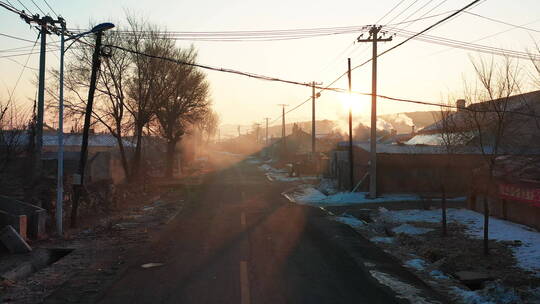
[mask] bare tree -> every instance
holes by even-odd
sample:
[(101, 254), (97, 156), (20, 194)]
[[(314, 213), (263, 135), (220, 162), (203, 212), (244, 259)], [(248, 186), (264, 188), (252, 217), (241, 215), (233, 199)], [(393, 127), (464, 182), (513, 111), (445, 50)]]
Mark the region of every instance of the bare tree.
[(496, 63), (493, 59), (489, 60), (481, 59), (471, 60), (475, 70), (478, 84), (474, 88), (468, 87), (468, 100), (476, 102), (467, 107), (463, 117), (468, 129), (473, 130), (475, 137), (473, 143), (480, 151), (485, 161), (485, 173), (477, 176), (480, 180), (475, 181), (481, 186), (476, 190), (483, 194), (484, 221), (484, 254), (489, 255), (488, 241), (489, 237), (489, 197), (497, 198), (498, 194), (494, 178), (494, 171), (497, 157), (505, 153), (516, 153), (517, 142), (516, 137), (522, 125), (523, 117), (514, 113), (515, 110), (523, 106), (520, 100), (513, 96), (520, 92), (520, 66), (506, 57), (502, 62)]
[(204, 142), (208, 145), (210, 142), (211, 138), (217, 134), (220, 120), (219, 114), (212, 110), (208, 110), (200, 119), (197, 124), (201, 133), (201, 136)]
[(464, 151), (464, 147), (471, 139), (471, 132), (468, 130), (464, 130), (460, 123), (463, 114), (467, 106), (465, 100), (458, 100), (456, 104), (458, 108), (457, 111), (451, 110), (454, 105), (451, 97), (447, 104), (440, 107), (439, 113), (435, 114), (433, 118), (438, 119), (437, 125), (438, 133), (442, 156), (442, 162), (441, 167), (437, 169), (435, 182), (437, 183), (441, 193), (441, 214), (442, 236), (447, 236), (447, 204), (448, 191), (452, 189), (453, 177), (453, 166), (455, 165), (454, 156), (459, 153)]
[[(149, 95), (153, 100), (154, 111), (156, 115), (161, 136), (167, 140), (166, 166), (165, 177), (172, 177), (174, 159), (177, 144), (186, 132), (188, 126), (193, 124), (208, 115), (208, 109), (210, 104), (209, 97), (209, 87), (206, 81), (206, 75), (192, 66), (179, 64), (168, 61), (162, 61), (157, 63), (161, 75), (158, 80), (154, 83), (156, 89), (154, 94)], [(193, 47), (186, 49), (180, 49), (171, 44), (169, 45), (164, 44), (163, 46), (168, 48), (158, 52), (183, 62), (194, 63), (197, 55)]]
[(17, 102), (12, 99), (13, 96), (10, 93), (10, 98), (6, 100), (0, 99), (0, 186), (5, 186), (6, 182), (14, 179), (14, 175), (18, 175), (22, 172), (14, 172), (15, 164), (14, 160), (19, 157), (23, 156), (27, 152), (31, 152), (28, 147), (29, 141), (24, 139), (27, 132), (27, 128), (28, 114), (18, 106)]
[(164, 60), (147, 56), (164, 57), (171, 55), (171, 49), (175, 42), (161, 34), (158, 28), (132, 16), (128, 16), (127, 20), (132, 34), (126, 41), (130, 49), (134, 51), (130, 56), (134, 66), (132, 75), (129, 80), (127, 94), (128, 97), (126, 107), (132, 117), (133, 127), (133, 131), (135, 138), (135, 149), (132, 161), (132, 177), (137, 180), (140, 176), (142, 149), (142, 140), (144, 127), (149, 124), (155, 113), (155, 101), (163, 98), (168, 95), (168, 90), (164, 90), (163, 84), (165, 80), (163, 74)]
[[(121, 52), (114, 52), (109, 56), (105, 57), (99, 73), (96, 87), (95, 102), (92, 115), (94, 122), (105, 128), (116, 139), (125, 176), (129, 178), (130, 174), (128, 159), (125, 146), (125, 133), (129, 131), (129, 118), (125, 116), (126, 106), (126, 83), (130, 75), (131, 60)], [(66, 116), (78, 121), (85, 114), (87, 100), (84, 92), (88, 89), (92, 63), (93, 48), (85, 45), (79, 45), (71, 50), (67, 61), (64, 81)], [(115, 32), (104, 35), (104, 44), (125, 45), (125, 39)], [(57, 100), (59, 74), (57, 70), (52, 70), (53, 78), (47, 93)], [(56, 110), (55, 107), (48, 110)]]

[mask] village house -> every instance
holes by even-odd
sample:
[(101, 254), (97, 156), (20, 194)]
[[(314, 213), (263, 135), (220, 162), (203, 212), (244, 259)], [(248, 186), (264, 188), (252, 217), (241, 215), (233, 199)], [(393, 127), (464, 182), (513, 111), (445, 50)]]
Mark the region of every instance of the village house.
[[(478, 189), (486, 188), (489, 160), (493, 163), (493, 179), (488, 187), (493, 190), (488, 200), (491, 214), (517, 222), (537, 227), (540, 227), (540, 171), (538, 164), (540, 152), (540, 117), (534, 113), (540, 113), (540, 90), (478, 103), (466, 106), (466, 100), (458, 100), (456, 104), (459, 110), (447, 114), (444, 118), (420, 130), (405, 142), (387, 143), (382, 140), (377, 143), (377, 189), (379, 194), (388, 193), (408, 193), (421, 194), (446, 192), (446, 196), (469, 196), (468, 207), (482, 213), (482, 195)], [(341, 189), (346, 190), (350, 189), (348, 142), (340, 142), (332, 154), (329, 175), (336, 178)], [(354, 183), (359, 185), (359, 189), (367, 191), (369, 184), (368, 172), (370, 155), (370, 142), (353, 142)], [(497, 127), (503, 129), (498, 133), (494, 132)]]

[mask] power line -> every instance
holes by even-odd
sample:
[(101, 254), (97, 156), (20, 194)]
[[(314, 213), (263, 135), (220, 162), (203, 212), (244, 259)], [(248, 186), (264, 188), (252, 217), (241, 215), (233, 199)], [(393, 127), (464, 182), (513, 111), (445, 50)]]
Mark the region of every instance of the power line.
[(398, 6), (402, 4), (405, 0), (402, 0), (395, 5), (385, 14), (376, 21), (375, 24), (377, 24), (387, 16), (393, 12)]
[(11, 58), (4, 58), (20, 66), (25, 67), (28, 69), (34, 70), (35, 71), (39, 71), (39, 69), (35, 68), (30, 68), (32, 67), (24, 66), (26, 65), (18, 61)]
[(13, 39), (21, 41), (29, 42), (33, 43), (34, 41), (27, 39), (14, 36), (2, 33), (0, 33), (0, 36), (2, 36)]
[[(454, 48), (458, 48), (478, 52), (511, 57), (523, 59), (530, 59), (531, 54), (524, 52), (513, 50), (494, 47), (479, 44), (475, 44), (471, 42), (467, 42), (429, 35), (417, 35), (413, 32), (404, 30), (390, 28), (389, 30), (394, 32), (398, 35), (405, 37), (412, 37), (416, 35), (415, 40), (441, 45), (448, 46)], [(539, 56), (531, 55), (535, 58)]]
[(26, 8), (26, 11), (33, 15), (33, 13), (19, 0), (16, 1), (20, 3), (18, 4), (22, 4), (21, 5), (25, 10)]
[(488, 17), (478, 14), (466, 11), (464, 13), (471, 15), (488, 20), (493, 22), (502, 24), (510, 26), (515, 28), (519, 28), (524, 30), (531, 31), (538, 33), (540, 33), (540, 30), (530, 28), (510, 23), (496, 19)]
[(8, 0), (8, 3), (2, 2), (0, 2), (0, 6), (3, 7), (8, 10), (19, 15), (22, 14), (23, 14), (23, 12), (14, 7)]
[[(409, 41), (415, 37), (424, 33), (444, 22), (452, 18), (460, 13), (465, 10), (480, 2), (486, 0), (474, 0), (464, 7), (459, 10), (455, 11), (450, 15), (442, 19), (413, 36), (409, 38), (395, 46), (377, 55), (379, 57), (400, 46), (404, 44)], [(346, 75), (347, 75), (347, 72), (344, 72), (329, 84), (323, 89), (327, 89)], [(359, 68), (372, 61), (372, 57), (361, 64), (354, 67), (352, 70)], [(310, 100), (308, 99), (304, 101), (297, 106), (290, 110), (296, 109)], [(319, 93), (323, 91), (321, 90)]]
[[(25, 63), (21, 70), (17, 79), (15, 83), (14, 87), (11, 91), (8, 102), (9, 104), (12, 100), (12, 98), (16, 89), (17, 88), (22, 76), (24, 72), (27, 67), (30, 58), (30, 54), (27, 58)], [(39, 41), (39, 35), (34, 42), (34, 47), (36, 46), (38, 39)]]
[[(449, 0), (442, 0), (441, 2), (426, 12), (417, 19), (410, 23), (409, 23), (407, 27), (411, 25), (417, 21), (422, 20), (424, 16), (425, 16), (433, 11), (439, 7), (443, 4)], [(443, 13), (441, 14), (446, 14), (450, 12), (445, 12), (447, 13)]]
[[(6, 55), (0, 56), (0, 58), (6, 58), (19, 57), (29, 55), (33, 55), (38, 54), (41, 52), (39, 51), (33, 51), (33, 50), (27, 53), (14, 54), (10, 55)], [(59, 49), (52, 50), (48, 50), (50, 49), (46, 50), (47, 54), (49, 52), (57, 51)]]
[(114, 45), (103, 45), (106, 47), (114, 48), (130, 53), (147, 57), (171, 62), (199, 68), (227, 73), (240, 75), (244, 76), (263, 80), (279, 82), (297, 85), (303, 86), (307, 86), (311, 87), (311, 83), (294, 81), (290, 80), (281, 79), (276, 77), (267, 76), (258, 74), (225, 68), (216, 67), (184, 61), (166, 57), (149, 54)]
[(38, 9), (43, 15), (48, 15), (40, 8), (42, 7), (38, 6), (34, 0), (31, 0), (31, 1)]
[[(423, 9), (432, 2), (435, 0), (428, 0), (426, 3), (417, 9), (403, 20), (406, 21), (418, 12)], [(409, 26), (412, 24), (410, 23), (407, 25)]]
[(412, 3), (398, 14), (391, 19), (391, 20), (387, 22), (390, 23), (396, 19), (400, 16), (411, 7), (418, 2), (418, 0), (414, 0)]
[(58, 19), (59, 16), (55, 11), (49, 4), (47, 0), (43, 0), (47, 6), (53, 13)]
[[(472, 6), (478, 3), (483, 0), (474, 0), (464, 7), (448, 16), (442, 19), (430, 26), (403, 41), (379, 54), (379, 55), (376, 56), (379, 57), (401, 46), (416, 37), (423, 34), (428, 31), (445, 22), (451, 19)], [(353, 70), (355, 69), (354, 67)]]

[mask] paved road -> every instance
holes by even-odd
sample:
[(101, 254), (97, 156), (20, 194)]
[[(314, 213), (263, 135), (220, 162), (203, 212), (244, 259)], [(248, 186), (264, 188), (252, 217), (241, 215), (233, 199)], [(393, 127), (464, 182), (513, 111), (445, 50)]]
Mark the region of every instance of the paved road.
[[(138, 262), (128, 268), (104, 294), (99, 303), (311, 303), (396, 303), (395, 299), (367, 277), (366, 273), (323, 241), (310, 229), (309, 219), (320, 215), (311, 208), (294, 205), (279, 195), (288, 185), (269, 182), (255, 166), (243, 163), (227, 167), (207, 177), (199, 199), (176, 217)], [(140, 265), (149, 262), (161, 262), (165, 266), (143, 269)]]

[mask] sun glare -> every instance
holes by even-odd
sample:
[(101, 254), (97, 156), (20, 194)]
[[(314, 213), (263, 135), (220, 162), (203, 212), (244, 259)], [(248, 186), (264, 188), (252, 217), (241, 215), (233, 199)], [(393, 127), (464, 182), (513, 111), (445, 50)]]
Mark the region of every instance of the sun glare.
[(362, 96), (355, 95), (343, 94), (341, 98), (341, 102), (344, 110), (348, 112), (349, 108), (351, 108), (354, 115), (355, 114), (362, 114), (362, 112), (370, 111), (369, 110), (369, 100), (367, 99)]

